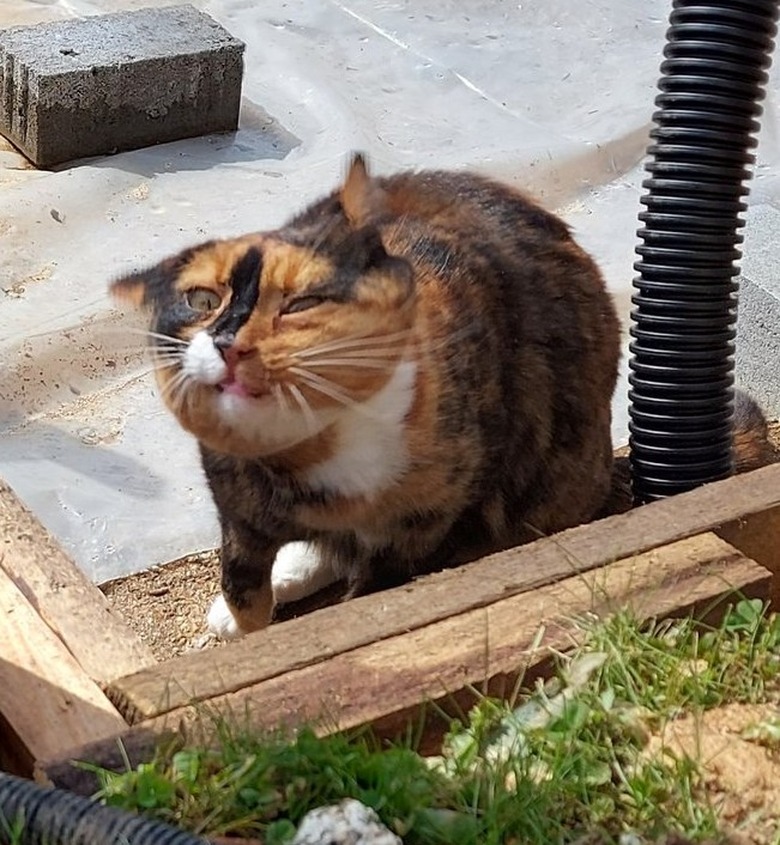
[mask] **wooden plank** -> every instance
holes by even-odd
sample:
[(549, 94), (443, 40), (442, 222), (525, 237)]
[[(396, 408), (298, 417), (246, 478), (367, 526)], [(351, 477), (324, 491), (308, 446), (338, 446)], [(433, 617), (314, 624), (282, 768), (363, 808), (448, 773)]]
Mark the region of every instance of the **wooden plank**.
[(108, 694), (130, 721), (152, 718), (188, 703), (235, 691), (375, 641), (425, 626), (466, 610), (483, 607), (494, 602), (644, 551), (780, 505), (780, 465), (775, 465), (561, 533), (525, 546), (503, 552), (455, 569), (422, 578), (412, 584), (317, 611), (248, 636), (217, 651), (188, 654), (112, 682)]
[[(611, 565), (599, 571), (575, 577), (460, 614), (422, 628), (340, 654), (324, 662), (289, 672), (245, 689), (208, 700), (209, 708), (245, 719), (255, 727), (272, 728), (285, 724), (292, 726), (311, 720), (323, 720), (329, 732), (364, 725), (393, 713), (518, 670), (542, 659), (549, 651), (570, 648), (578, 638), (572, 619), (590, 611), (603, 616), (617, 608), (632, 607), (640, 619), (677, 614), (692, 606), (704, 607), (735, 588), (748, 596), (766, 597), (770, 573), (709, 532)], [(175, 719), (198, 718), (197, 710), (184, 709), (168, 714)]]
[[(579, 635), (571, 620), (591, 610), (603, 615), (616, 608), (632, 607), (641, 620), (679, 614), (694, 610), (712, 611), (725, 596), (766, 597), (770, 574), (711, 533), (612, 564), (597, 572), (571, 577), (558, 583), (403, 634), (332, 657), (322, 663), (297, 669), (234, 693), (209, 700), (208, 711), (235, 717), (242, 727), (272, 728), (320, 719), (322, 733), (377, 722), (385, 723), (400, 715), (412, 716), (423, 701), (445, 701), (471, 687), (496, 679), (511, 684), (520, 671), (524, 675), (547, 660), (551, 652), (571, 647)], [(174, 731), (187, 733), (197, 741), (208, 741), (209, 722), (200, 706), (182, 708), (136, 725), (122, 737), (133, 747), (153, 751), (153, 734)], [(69, 752), (67, 759), (110, 760), (116, 739)], [(40, 773), (68, 787), (73, 781), (62, 761), (52, 760)]]
[(26, 768), (36, 759), (53, 757), (76, 745), (112, 736), (127, 729), (126, 723), (93, 680), (88, 677), (61, 641), (40, 618), (35, 610), (5, 572), (0, 571), (0, 710), (3, 732), (0, 746), (5, 764), (16, 769)]
[(18, 499), (9, 486), (0, 481), (0, 567), (13, 581), (53, 632), (57, 634), (89, 676), (101, 683), (152, 665), (155, 661), (151, 652), (116, 612), (99, 589), (88, 580), (40, 523)]
[(770, 571), (774, 576), (769, 596), (773, 609), (780, 611), (780, 506), (758, 513), (753, 513), (719, 527), (715, 532), (722, 538), (738, 549), (746, 556), (751, 558)]
[(183, 734), (175, 731), (163, 732), (136, 728), (132, 732), (126, 731), (120, 739), (100, 740), (70, 749), (66, 755), (36, 761), (33, 771), (33, 778), (42, 785), (55, 786), (86, 797), (93, 796), (101, 786), (100, 780), (92, 770), (74, 765), (74, 761), (85, 761), (113, 772), (126, 772), (128, 764), (132, 769), (153, 759), (156, 750), (162, 746), (180, 749), (183, 743)]

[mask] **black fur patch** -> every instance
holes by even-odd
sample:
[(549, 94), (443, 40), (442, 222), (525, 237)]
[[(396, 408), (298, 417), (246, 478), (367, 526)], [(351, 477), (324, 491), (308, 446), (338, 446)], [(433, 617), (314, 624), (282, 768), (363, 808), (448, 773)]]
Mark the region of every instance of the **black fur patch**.
[(260, 252), (252, 247), (236, 264), (231, 274), (229, 282), (232, 290), (232, 298), (226, 310), (214, 323), (209, 330), (212, 336), (234, 336), (250, 317), (257, 303), (259, 296), (260, 277), (262, 272), (262, 258)]

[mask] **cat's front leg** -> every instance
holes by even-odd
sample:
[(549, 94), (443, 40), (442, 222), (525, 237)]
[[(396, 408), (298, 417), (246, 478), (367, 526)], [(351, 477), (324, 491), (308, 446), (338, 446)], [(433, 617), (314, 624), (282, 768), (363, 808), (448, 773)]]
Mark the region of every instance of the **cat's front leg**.
[(313, 594), (335, 582), (338, 577), (331, 562), (314, 543), (295, 541), (283, 545), (277, 554), (273, 567), (272, 584), (276, 604), (284, 604), (298, 601)]
[(274, 597), (271, 576), (274, 559), (281, 544), (243, 524), (222, 521), (221, 578), (222, 593), (213, 602), (207, 614), (208, 629), (222, 639), (234, 639), (250, 632), (264, 628), (271, 622), (274, 603)]

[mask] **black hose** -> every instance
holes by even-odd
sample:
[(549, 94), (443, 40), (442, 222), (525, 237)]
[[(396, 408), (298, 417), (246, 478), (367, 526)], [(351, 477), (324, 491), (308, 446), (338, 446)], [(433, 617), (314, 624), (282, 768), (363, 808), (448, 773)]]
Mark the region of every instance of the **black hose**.
[[(13, 841), (23, 845), (204, 845), (205, 840), (170, 826), (99, 804), (86, 798), (61, 790), (41, 787), (30, 781), (0, 772), (0, 845)], [(18, 826), (20, 838), (11, 840), (10, 835)]]
[(634, 287), (629, 370), (630, 457), (634, 497), (638, 503), (659, 499), (732, 474), (731, 428), (734, 397), (734, 347), (739, 249), (749, 171), (761, 107), (778, 17), (778, 0), (675, 0), (668, 30), (655, 113), (644, 188), (642, 221)]

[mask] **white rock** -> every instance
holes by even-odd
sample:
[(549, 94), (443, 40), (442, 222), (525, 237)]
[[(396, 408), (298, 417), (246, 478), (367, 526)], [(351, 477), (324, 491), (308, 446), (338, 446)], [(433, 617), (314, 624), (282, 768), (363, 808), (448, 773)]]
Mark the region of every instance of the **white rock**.
[(402, 840), (381, 823), (374, 810), (353, 799), (345, 799), (337, 805), (322, 807), (311, 811), (303, 818), (291, 845), (403, 845)]

